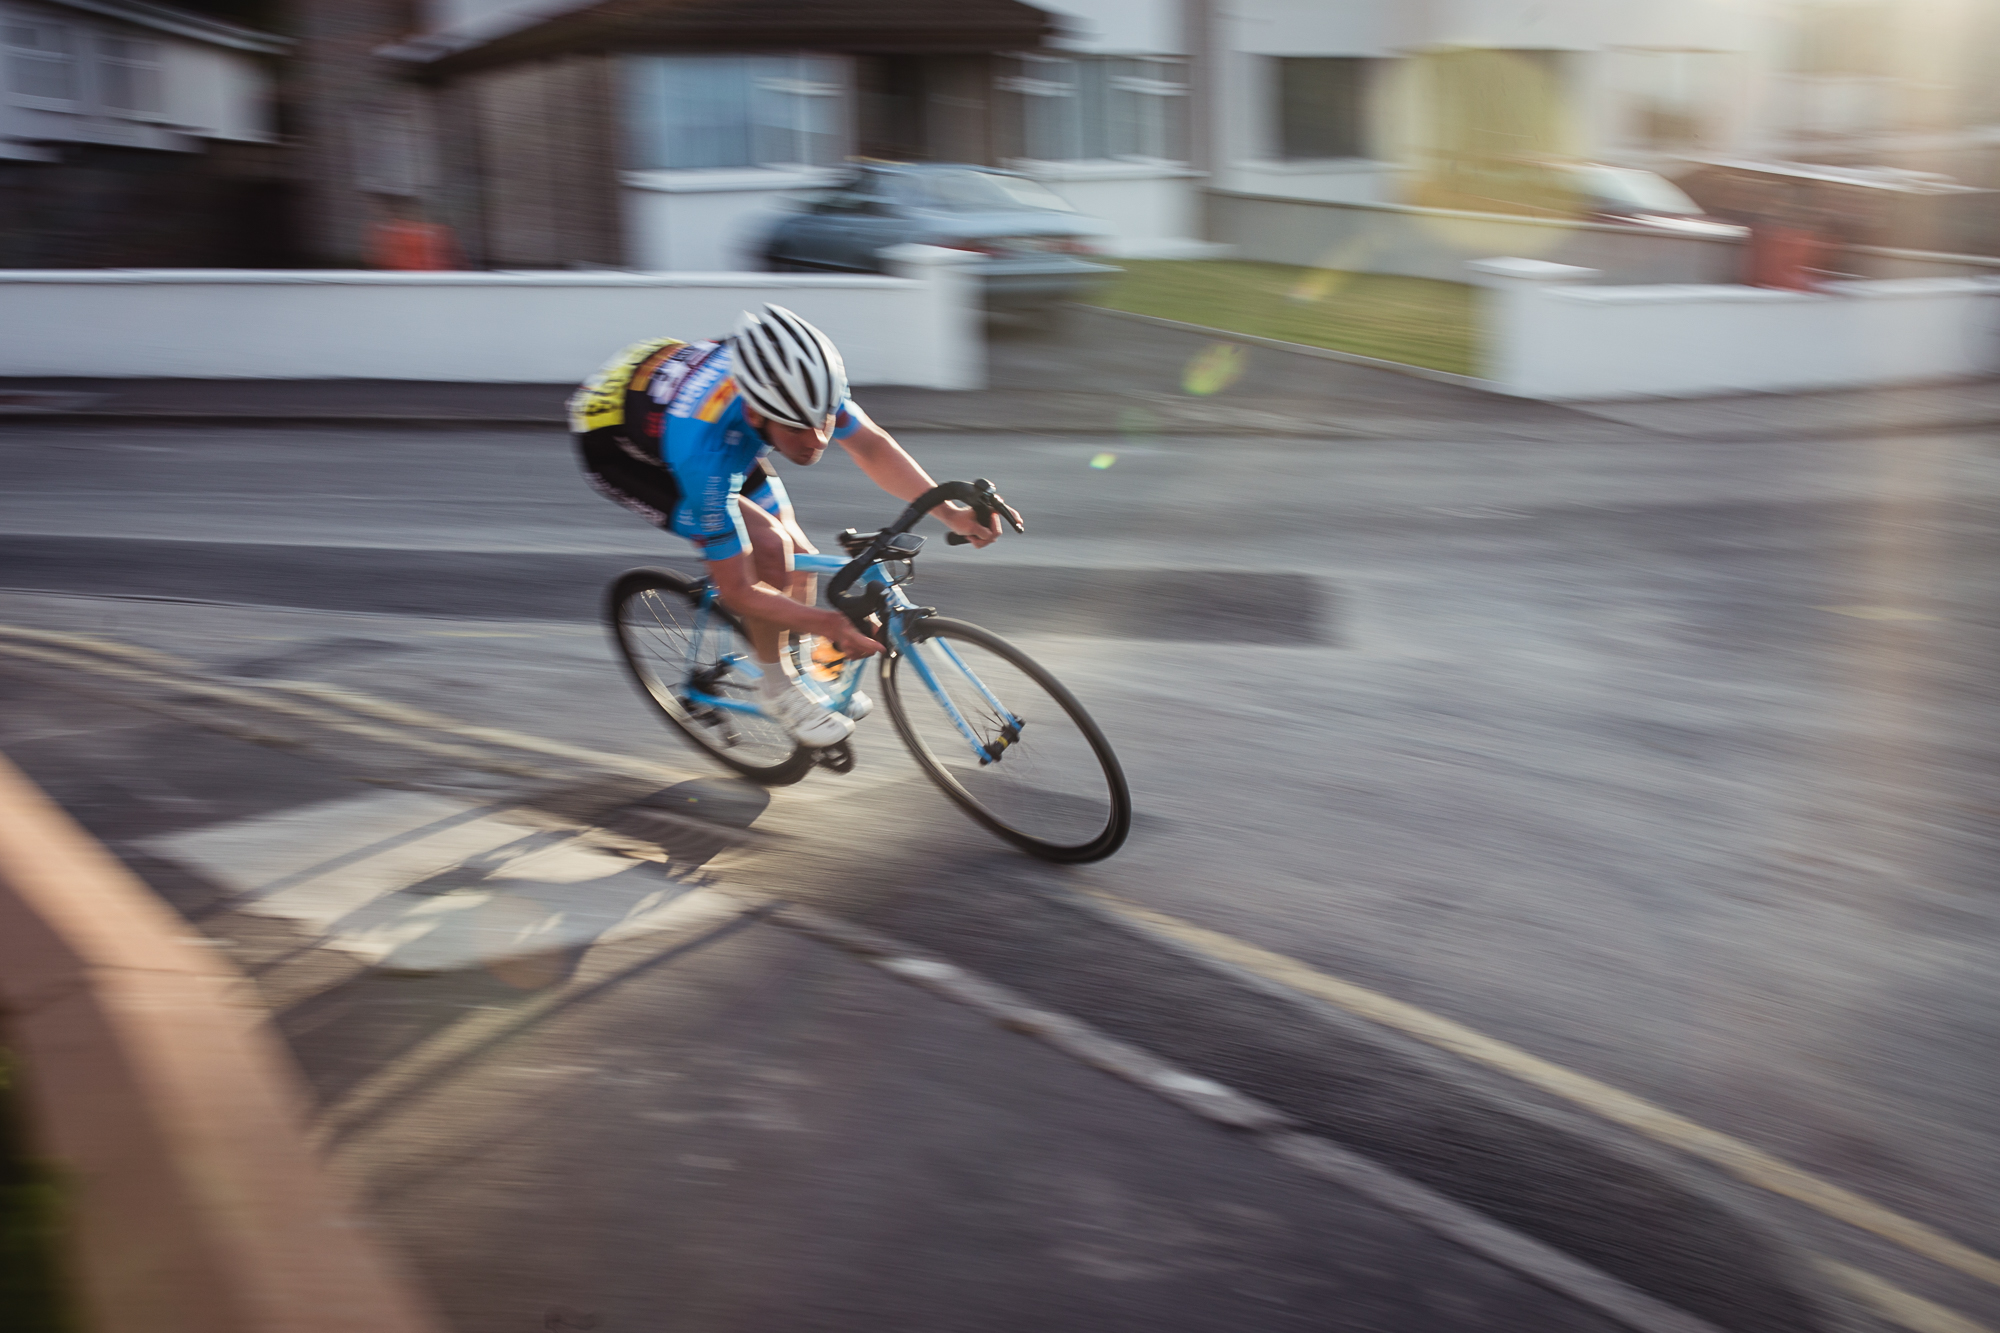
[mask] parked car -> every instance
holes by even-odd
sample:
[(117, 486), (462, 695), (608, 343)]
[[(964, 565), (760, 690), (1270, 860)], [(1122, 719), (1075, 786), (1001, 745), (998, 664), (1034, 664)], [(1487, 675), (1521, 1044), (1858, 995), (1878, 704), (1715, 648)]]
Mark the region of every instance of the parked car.
[(1665, 177), (1651, 171), (1596, 162), (1542, 157), (1450, 159), (1437, 167), (1412, 191), (1412, 201), (1434, 207), (1632, 225), (1684, 236), (1741, 238), (1745, 228), (1707, 213), (1698, 202)]
[(1873, 245), (1951, 253), (2000, 254), (2000, 210), (1993, 207), (2000, 191), (1964, 185), (1942, 175), (1901, 169), (1716, 158), (1697, 160), (1677, 179), (1680, 187), (1713, 214), (1746, 223), (1788, 223), (1816, 231), (1849, 245)]
[(882, 272), (882, 252), (901, 243), (918, 243), (977, 252), (983, 257), (976, 266), (989, 308), (1041, 307), (1074, 297), (1119, 269), (1093, 260), (1111, 229), (1100, 221), (1083, 216), (1047, 187), (1019, 173), (962, 164), (871, 163), (857, 169), (847, 181), (807, 200), (802, 211), (781, 219), (760, 245), (765, 266), (774, 271)]
[(1555, 168), (1573, 182), (1578, 196), (1585, 202), (1592, 220), (1640, 226), (1684, 235), (1741, 238), (1746, 228), (1711, 214), (1677, 185), (1657, 173), (1642, 169), (1587, 162), (1561, 163)]

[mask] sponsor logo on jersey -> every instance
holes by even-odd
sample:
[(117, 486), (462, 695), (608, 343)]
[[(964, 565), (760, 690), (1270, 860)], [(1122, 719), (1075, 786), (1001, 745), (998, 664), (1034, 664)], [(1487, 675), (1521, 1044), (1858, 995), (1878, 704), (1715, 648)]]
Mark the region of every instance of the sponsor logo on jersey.
[(672, 352), (656, 372), (647, 388), (647, 392), (654, 402), (663, 405), (669, 403), (690, 374), (721, 347), (712, 339), (687, 345)]
[(718, 420), (737, 395), (737, 388), (732, 378), (724, 378), (708, 395), (694, 414), (697, 419), (707, 423), (712, 423)]
[(674, 393), (668, 408), (668, 415), (682, 419), (694, 416), (698, 408), (706, 406), (708, 396), (726, 376), (729, 368), (726, 359), (710, 358), (690, 373)]
[(571, 429), (577, 433), (622, 424), (625, 394), (629, 385), (635, 383), (644, 366), (649, 366), (683, 348), (685, 344), (675, 339), (654, 339), (627, 347), (602, 366), (569, 400), (568, 412)]

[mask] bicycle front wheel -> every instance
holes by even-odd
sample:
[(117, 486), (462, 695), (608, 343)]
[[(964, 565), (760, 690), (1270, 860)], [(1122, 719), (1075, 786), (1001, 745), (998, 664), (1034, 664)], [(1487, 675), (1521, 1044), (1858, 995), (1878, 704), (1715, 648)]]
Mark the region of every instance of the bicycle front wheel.
[(897, 730), (925, 773), (961, 808), (1000, 837), (1042, 860), (1073, 863), (1100, 860), (1118, 850), (1129, 832), (1132, 805), (1122, 769), (1107, 740), (1081, 704), (1052, 675), (1012, 645), (980, 627), (933, 616), (911, 625), (909, 652), (887, 659), (880, 674), (882, 694)]
[(622, 660), (639, 688), (667, 719), (704, 750), (735, 771), (768, 786), (798, 782), (812, 767), (812, 757), (776, 722), (758, 713), (720, 706), (716, 700), (750, 705), (758, 699), (757, 681), (744, 668), (755, 660), (751, 645), (738, 619), (718, 604), (703, 605), (704, 583), (669, 570), (639, 569), (622, 574), (610, 590), (607, 611)]

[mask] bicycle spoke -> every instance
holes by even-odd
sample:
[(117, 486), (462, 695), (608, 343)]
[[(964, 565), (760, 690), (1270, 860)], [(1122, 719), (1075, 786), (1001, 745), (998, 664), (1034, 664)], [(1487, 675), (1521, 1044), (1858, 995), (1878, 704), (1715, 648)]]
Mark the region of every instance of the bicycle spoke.
[(1122, 778), (1080, 707), (1024, 660), (970, 627), (937, 630), (891, 668), (894, 683), (890, 693), (898, 721), (917, 756), (955, 799), (993, 828), (1038, 853), (1062, 859), (1088, 859), (1116, 848), (1128, 817)]
[(750, 648), (726, 617), (711, 608), (703, 608), (685, 587), (656, 578), (649, 586), (636, 586), (616, 600), (614, 611), (618, 641), (636, 678), (655, 704), (691, 738), (740, 770), (757, 777), (789, 766), (797, 746), (783, 728), (760, 713), (722, 707), (699, 698), (753, 704), (758, 693), (754, 677), (734, 665), (751, 659)]

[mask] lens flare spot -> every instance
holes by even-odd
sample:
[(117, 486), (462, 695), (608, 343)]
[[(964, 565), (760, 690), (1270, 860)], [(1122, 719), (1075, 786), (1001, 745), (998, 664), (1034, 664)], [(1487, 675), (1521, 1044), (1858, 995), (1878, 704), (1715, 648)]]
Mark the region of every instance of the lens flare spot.
[(1089, 466), (1098, 470), (1104, 470), (1109, 468), (1116, 462), (1116, 454), (1108, 452), (1100, 452), (1090, 460)]
[(1287, 293), (1287, 300), (1295, 304), (1313, 304), (1323, 300), (1345, 285), (1353, 277), (1350, 273), (1330, 268), (1317, 268), (1308, 271)]
[(1184, 369), (1182, 385), (1184, 392), (1193, 396), (1210, 396), (1226, 388), (1240, 377), (1246, 360), (1244, 349), (1238, 344), (1218, 342), (1211, 344), (1193, 357)]

